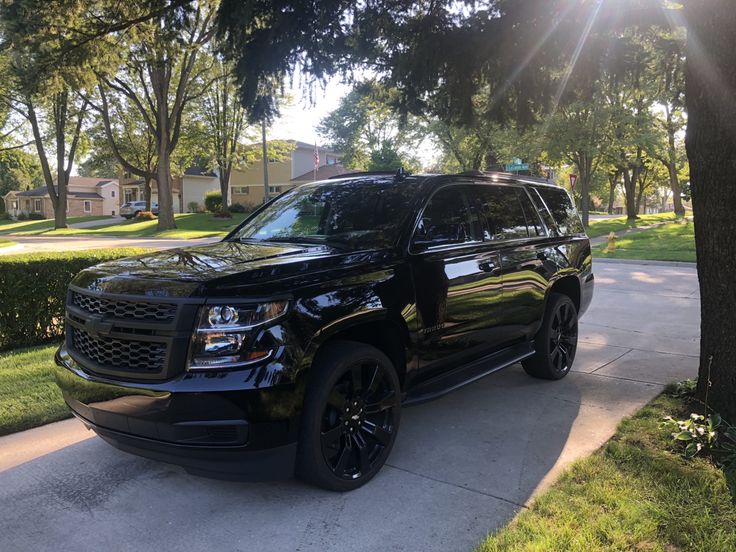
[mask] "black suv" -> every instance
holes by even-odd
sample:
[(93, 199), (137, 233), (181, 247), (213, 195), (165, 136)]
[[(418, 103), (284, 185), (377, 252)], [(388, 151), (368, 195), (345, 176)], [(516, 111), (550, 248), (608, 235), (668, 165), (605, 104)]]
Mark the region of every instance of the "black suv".
[(568, 195), (563, 189), (531, 178), (498, 173), (423, 176), (364, 174), (306, 184), (284, 193), (259, 209), (219, 243), (164, 251), (104, 263), (81, 272), (68, 287), (65, 342), (56, 354), (57, 380), (72, 411), (105, 440), (126, 451), (182, 465), (189, 471), (212, 476), (257, 477), (294, 474), (329, 490), (351, 490), (371, 479), (386, 461), (398, 432), (401, 407), (433, 398), (518, 361), (531, 376), (557, 380), (568, 373), (575, 357), (579, 317), (591, 302), (593, 287), (590, 243)]

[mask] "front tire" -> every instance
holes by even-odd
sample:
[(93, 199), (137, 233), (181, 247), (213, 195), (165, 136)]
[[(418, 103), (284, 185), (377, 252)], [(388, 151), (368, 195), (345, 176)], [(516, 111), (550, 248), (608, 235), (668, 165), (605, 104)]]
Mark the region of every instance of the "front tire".
[(398, 431), (400, 418), (400, 384), (394, 365), (380, 350), (360, 342), (337, 341), (328, 345), (317, 357), (312, 367), (313, 373), (306, 392), (297, 456), (296, 472), (297, 476), (322, 488), (341, 492), (353, 490), (367, 483), (382, 467), (389, 455)]
[(574, 303), (569, 296), (551, 292), (542, 325), (535, 338), (535, 354), (521, 362), (523, 367), (527, 374), (538, 378), (555, 380), (563, 378), (569, 372), (574, 361), (578, 338), (578, 314)]

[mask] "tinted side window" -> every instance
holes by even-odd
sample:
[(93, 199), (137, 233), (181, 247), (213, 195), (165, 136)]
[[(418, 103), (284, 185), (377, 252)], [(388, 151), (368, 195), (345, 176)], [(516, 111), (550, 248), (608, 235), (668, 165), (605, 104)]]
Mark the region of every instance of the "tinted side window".
[(487, 185), (473, 188), (474, 195), (473, 202), (480, 211), (485, 222), (484, 235), (484, 240), (503, 240), (525, 238), (529, 236), (526, 219), (519, 197), (519, 189), (512, 187)]
[(571, 201), (569, 196), (563, 188), (554, 188), (540, 187), (535, 189), (543, 200), (554, 219), (560, 235), (571, 235), (584, 233), (584, 229), (580, 218)]
[(546, 234), (538, 212), (536, 208), (525, 191), (519, 190), (519, 198), (526, 218), (529, 234), (531, 237), (540, 236), (545, 236)]
[(471, 220), (462, 189), (458, 186), (450, 186), (439, 191), (432, 197), (424, 210), (415, 232), (413, 240), (413, 246), (419, 249), (430, 247), (475, 241), (480, 239), (474, 226), (470, 224)]

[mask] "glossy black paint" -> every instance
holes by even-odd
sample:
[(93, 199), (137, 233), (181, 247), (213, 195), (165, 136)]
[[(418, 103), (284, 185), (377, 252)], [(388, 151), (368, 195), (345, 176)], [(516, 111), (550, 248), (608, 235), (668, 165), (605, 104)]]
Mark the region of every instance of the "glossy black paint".
[[(96, 297), (176, 304), (179, 314), (169, 330), (157, 325), (140, 326), (113, 319), (113, 336), (124, 338), (126, 332), (149, 332), (150, 339), (174, 339), (177, 354), (161, 377), (136, 377), (118, 374), (114, 368), (95, 366), (73, 350), (69, 338), (56, 355), (57, 380), (71, 409), (88, 425), (117, 446), (202, 471), (208, 458), (216, 459), (214, 471), (239, 471), (240, 459), (255, 451), (279, 450), (292, 459), (305, 387), (309, 384), (310, 366), (321, 345), (334, 338), (359, 340), (378, 346), (390, 357), (399, 372), (404, 396), (441, 376), (488, 355), (525, 348), (538, 329), (550, 289), (557, 285), (573, 294), (581, 315), (587, 308), (594, 292), (590, 245), (586, 235), (556, 236), (540, 213), (538, 221), (544, 235), (521, 239), (489, 241), (482, 238), (470, 243), (434, 248), (413, 248), (411, 240), (424, 205), (435, 191), (448, 186), (476, 187), (492, 185), (518, 187), (524, 194), (539, 183), (521, 184), (506, 174), (491, 178), (459, 176), (410, 177), (418, 192), (406, 208), (412, 210), (393, 247), (353, 251), (313, 244), (256, 243), (225, 240), (211, 245), (169, 250), (104, 263), (79, 273), (69, 288)], [(187, 342), (194, 328), (197, 310), (204, 305), (234, 302), (251, 304), (286, 299), (290, 306), (287, 316), (254, 331), (250, 347), (272, 351), (268, 359), (242, 369), (204, 372), (186, 371)], [(67, 328), (84, 323), (69, 310)], [(529, 194), (535, 208), (544, 209), (537, 195)], [(273, 456), (266, 453), (267, 463), (274, 463)]]

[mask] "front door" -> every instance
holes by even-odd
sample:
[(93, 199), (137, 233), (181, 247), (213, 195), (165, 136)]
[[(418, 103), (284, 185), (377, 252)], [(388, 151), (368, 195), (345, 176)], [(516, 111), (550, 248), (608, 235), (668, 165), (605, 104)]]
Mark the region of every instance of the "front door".
[(471, 186), (459, 183), (443, 187), (433, 194), (423, 211), (410, 246), (410, 255), (416, 295), (417, 313), (416, 333), (418, 364), (418, 375), (426, 377), (457, 366), (487, 353), (499, 343), (492, 323), (493, 314), (501, 312), (496, 306), (502, 299), (502, 289), (500, 256), (494, 244), (484, 241), (481, 222), (477, 211), (469, 205), (466, 192)]

